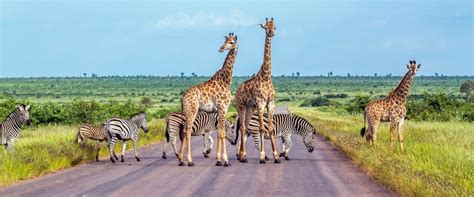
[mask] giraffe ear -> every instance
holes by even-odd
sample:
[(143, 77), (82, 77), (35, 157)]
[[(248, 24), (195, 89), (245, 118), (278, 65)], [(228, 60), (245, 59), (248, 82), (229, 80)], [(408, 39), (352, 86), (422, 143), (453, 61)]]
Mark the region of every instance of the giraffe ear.
[(417, 71), (421, 66), (421, 64), (418, 64), (417, 67)]
[(259, 25), (264, 29), (265, 29), (265, 26), (262, 24)]
[(272, 17), (271, 20), (272, 21), (275, 19)]
[(235, 38), (235, 41), (237, 41), (237, 36), (233, 37)]
[(410, 67), (407, 63), (406, 65), (408, 70)]
[(30, 105), (27, 105), (25, 109), (27, 112), (30, 107)]
[(227, 38), (228, 37), (224, 35), (224, 39), (226, 40)]

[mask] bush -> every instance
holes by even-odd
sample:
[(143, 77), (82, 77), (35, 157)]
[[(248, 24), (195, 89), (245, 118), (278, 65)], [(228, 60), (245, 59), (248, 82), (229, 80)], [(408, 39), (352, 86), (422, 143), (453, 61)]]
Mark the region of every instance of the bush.
[(335, 106), (339, 105), (339, 103), (332, 101), (331, 102), (328, 98), (319, 96), (319, 97), (307, 99), (303, 101), (303, 103), (299, 106), (302, 107), (311, 107), (328, 106)]
[(348, 96), (348, 94), (343, 93), (340, 93), (336, 94), (326, 94), (325, 97), (328, 98), (347, 98)]
[(474, 104), (461, 101), (454, 98), (444, 93), (437, 93), (433, 94), (425, 93), (422, 100), (418, 101), (412, 100), (407, 101), (407, 119), (437, 121), (463, 120), (464, 121), (474, 121)]
[(370, 97), (368, 96), (357, 95), (357, 96), (348, 103), (345, 108), (347, 112), (351, 113), (361, 113), (370, 101)]

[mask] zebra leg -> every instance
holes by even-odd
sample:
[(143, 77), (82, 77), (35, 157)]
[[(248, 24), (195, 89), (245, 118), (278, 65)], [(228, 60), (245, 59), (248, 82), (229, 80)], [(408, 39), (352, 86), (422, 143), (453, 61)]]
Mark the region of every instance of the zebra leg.
[(168, 142), (165, 141), (164, 143), (163, 152), (161, 153), (163, 153), (162, 157), (163, 159), (167, 159), (166, 155), (166, 151), (168, 143)]
[(121, 162), (124, 162), (124, 154), (126, 149), (127, 143), (127, 141), (123, 141), (123, 143), (121, 155)]
[(209, 147), (208, 151), (205, 152), (208, 154), (212, 151), (213, 147), (214, 141), (212, 137), (212, 132), (210, 132), (209, 135), (208, 139), (209, 143)]
[[(254, 143), (256, 150), (260, 152), (261, 145), (260, 144), (260, 140), (261, 140), (259, 132), (258, 134), (256, 133), (252, 133), (251, 136), (253, 137), (254, 141)], [(268, 161), (269, 159), (265, 154), (265, 161)]]
[(99, 140), (98, 147), (96, 155), (96, 162), (99, 162), (99, 153), (102, 146), (102, 143), (104, 142), (100, 141)]
[(171, 143), (176, 157), (178, 158), (178, 150), (176, 146), (176, 144), (177, 138), (175, 137), (171, 139)]
[(288, 153), (291, 148), (292, 148), (292, 143), (291, 138), (292, 137), (288, 136), (288, 139), (285, 140), (285, 142), (287, 145), (286, 144), (286, 149), (283, 150), (283, 155), (284, 153), (285, 160), (290, 160), (289, 156), (288, 158)]
[(138, 139), (134, 140), (133, 141), (135, 155), (135, 159), (136, 157), (137, 162), (140, 162), (140, 160), (138, 156), (138, 148), (137, 150), (138, 146), (138, 142), (137, 144), (138, 140)]
[(263, 117), (264, 106), (260, 104), (263, 102), (258, 102), (257, 100), (257, 109), (259, 125), (260, 139), (260, 163), (262, 164), (266, 163), (265, 159), (264, 144), (265, 134)]
[[(268, 130), (270, 137), (272, 148), (274, 159), (274, 163), (279, 163), (281, 162), (278, 155), (278, 149), (276, 145), (275, 134), (276, 133), (274, 127), (273, 123), (274, 107), (275, 109), (274, 101), (270, 101), (267, 105), (267, 109), (268, 119), (267, 118), (268, 124)], [(263, 136), (262, 138), (262, 142), (264, 140)]]
[[(109, 141), (108, 148), (109, 146), (110, 158), (111, 162), (114, 163), (115, 163), (115, 160), (113, 156), (115, 156), (114, 147), (116, 140), (117, 140), (116, 137), (112, 137)], [(118, 161), (118, 158), (117, 159)]]
[(209, 137), (207, 131), (204, 131), (203, 138), (204, 142), (204, 146), (203, 153), (204, 157), (207, 158), (209, 157), (207, 152), (208, 152), (209, 141), (208, 138)]

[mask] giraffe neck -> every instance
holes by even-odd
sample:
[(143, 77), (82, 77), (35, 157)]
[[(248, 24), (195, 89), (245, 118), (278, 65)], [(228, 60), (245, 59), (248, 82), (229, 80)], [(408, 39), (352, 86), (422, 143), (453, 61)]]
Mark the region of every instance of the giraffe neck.
[(217, 71), (211, 79), (212, 80), (216, 80), (220, 81), (229, 86), (232, 82), (232, 78), (233, 66), (236, 58), (237, 52), (237, 47), (230, 49), (228, 53), (221, 69)]
[(259, 75), (264, 79), (267, 80), (271, 80), (271, 37), (269, 37), (267, 36), (265, 41), (264, 56), (264, 60), (260, 70), (258, 74)]
[(389, 95), (392, 99), (395, 99), (400, 100), (404, 103), (411, 87), (412, 85), (413, 80), (414, 76), (411, 72), (412, 71), (408, 71), (397, 87), (397, 88), (392, 91)]

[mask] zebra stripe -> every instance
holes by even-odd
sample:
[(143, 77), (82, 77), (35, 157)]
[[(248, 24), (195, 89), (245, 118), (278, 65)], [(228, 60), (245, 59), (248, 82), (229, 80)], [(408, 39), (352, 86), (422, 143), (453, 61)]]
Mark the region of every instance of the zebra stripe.
[(0, 129), (1, 141), (5, 148), (6, 149), (10, 148), (10, 152), (14, 152), (14, 144), (18, 138), (22, 125), (23, 124), (30, 125), (31, 121), (30, 121), (28, 109), (29, 109), (30, 105), (26, 106), (23, 104), (16, 106), (15, 110), (9, 114), (6, 118), (7, 119), (0, 124)]
[[(78, 129), (77, 138), (77, 142), (82, 146), (88, 139), (98, 141), (98, 147), (96, 155), (96, 160), (98, 163), (99, 159), (99, 153), (102, 146), (103, 142), (108, 140), (107, 134), (104, 129), (105, 124), (99, 125), (83, 124), (85, 125), (81, 125)], [(118, 157), (114, 155), (116, 159)]]
[[(212, 135), (213, 131), (217, 131), (217, 119), (218, 113), (213, 113), (199, 112), (193, 124), (191, 134), (193, 136), (197, 136), (202, 135), (204, 138), (204, 146), (203, 155), (207, 158), (212, 149), (214, 140), (213, 141)], [(167, 116), (166, 121), (166, 127), (165, 134), (167, 141), (164, 145), (163, 150), (163, 154), (162, 158), (166, 159), (168, 157), (166, 155), (168, 143), (171, 143), (176, 156), (178, 155), (176, 144), (178, 134), (181, 141), (184, 136), (184, 132), (185, 116), (182, 112), (173, 112)], [(226, 131), (226, 137), (229, 142), (234, 145), (237, 141), (234, 128), (230, 121), (226, 121), (225, 125)]]
[[(288, 160), (289, 159), (288, 154), (289, 151), (293, 145), (291, 139), (291, 135), (295, 134), (303, 137), (303, 142), (310, 153), (314, 150), (314, 140), (315, 129), (307, 120), (294, 114), (276, 114), (273, 116), (273, 120), (275, 131), (275, 137), (281, 137), (283, 143), (282, 145), (284, 150), (280, 153), (280, 157), (284, 157)], [(247, 135), (251, 135), (254, 139), (256, 149), (260, 151), (260, 137), (258, 117), (257, 115), (252, 115), (247, 131)], [(264, 124), (265, 138), (269, 139), (268, 130), (268, 118), (267, 114), (264, 114)]]
[(123, 141), (123, 146), (121, 156), (121, 161), (124, 162), (124, 154), (126, 146), (128, 140), (132, 140), (133, 142), (136, 160), (139, 161), (137, 149), (138, 135), (138, 129), (141, 127), (146, 134), (148, 130), (146, 118), (146, 114), (144, 112), (140, 112), (131, 117), (129, 120), (125, 120), (118, 118), (111, 118), (107, 120), (104, 128), (108, 138), (108, 145), (110, 153), (110, 158), (113, 163), (116, 163), (112, 155), (115, 155), (114, 150), (114, 145), (118, 139)]

